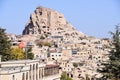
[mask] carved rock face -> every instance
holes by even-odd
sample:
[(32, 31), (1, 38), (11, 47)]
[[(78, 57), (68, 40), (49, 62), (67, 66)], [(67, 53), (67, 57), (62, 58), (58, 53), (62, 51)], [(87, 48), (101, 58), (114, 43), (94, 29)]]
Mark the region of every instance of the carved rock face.
[(24, 30), (23, 31), (23, 35), (28, 34), (33, 34), (37, 35), (42, 34), (47, 34), (51, 36), (55, 36), (55, 35), (59, 36), (74, 37), (72, 38), (80, 37), (84, 37), (85, 35), (83, 33), (79, 32), (73, 28), (73, 26), (69, 23), (67, 22), (63, 14), (60, 13), (54, 10), (49, 9), (44, 7), (37, 7), (35, 11), (31, 14), (30, 18), (26, 25)]

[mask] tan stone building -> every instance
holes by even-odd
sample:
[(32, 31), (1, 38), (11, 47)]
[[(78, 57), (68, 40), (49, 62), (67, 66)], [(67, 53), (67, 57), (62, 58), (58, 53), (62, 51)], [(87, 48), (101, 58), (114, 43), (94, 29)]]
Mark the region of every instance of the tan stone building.
[(46, 79), (46, 75), (45, 77), (46, 73), (48, 73), (49, 70), (46, 70), (47, 65), (42, 63), (39, 63), (39, 60), (21, 60), (19, 61), (14, 61), (0, 62), (0, 80), (51, 80), (56, 79), (57, 78), (58, 80), (60, 76), (59, 73), (59, 66), (55, 65), (54, 66), (49, 68), (52, 72), (54, 72), (54, 74), (56, 74), (57, 76), (52, 77), (52, 79), (51, 78), (51, 77), (53, 74), (53, 73), (50, 74), (49, 74)]

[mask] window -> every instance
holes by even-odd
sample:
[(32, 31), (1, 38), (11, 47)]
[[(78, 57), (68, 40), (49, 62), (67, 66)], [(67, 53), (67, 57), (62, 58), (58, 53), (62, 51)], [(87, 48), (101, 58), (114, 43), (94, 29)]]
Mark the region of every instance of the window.
[(68, 66), (69, 68), (69, 65)]
[(13, 75), (12, 78), (12, 80), (15, 80), (15, 75)]
[(43, 28), (46, 28), (46, 26), (43, 26)]
[(80, 75), (79, 73), (78, 78), (80, 78), (81, 74)]
[(40, 15), (42, 15), (42, 12), (40, 12)]
[(25, 80), (25, 74), (23, 72), (22, 79), (23, 80)]
[(71, 78), (73, 78), (73, 74), (71, 74)]
[(40, 77), (41, 72), (40, 74), (41, 70), (39, 68), (39, 80), (41, 76)]
[(59, 18), (62, 18), (62, 16), (59, 16)]
[(30, 65), (30, 69), (29, 76), (30, 80), (31, 80), (31, 77), (32, 65)]
[(69, 73), (67, 73), (67, 76), (69, 76)]
[(26, 80), (28, 80), (28, 71), (26, 74)]

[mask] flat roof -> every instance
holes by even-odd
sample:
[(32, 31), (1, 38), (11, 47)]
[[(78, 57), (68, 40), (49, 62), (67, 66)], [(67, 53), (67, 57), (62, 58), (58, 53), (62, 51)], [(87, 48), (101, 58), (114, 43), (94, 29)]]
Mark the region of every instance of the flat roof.
[(39, 62), (39, 60), (12, 60), (10, 61), (0, 62), (0, 64), (19, 64), (28, 63)]
[(59, 65), (52, 64), (48, 64), (44, 67), (46, 68), (55, 67), (59, 67)]

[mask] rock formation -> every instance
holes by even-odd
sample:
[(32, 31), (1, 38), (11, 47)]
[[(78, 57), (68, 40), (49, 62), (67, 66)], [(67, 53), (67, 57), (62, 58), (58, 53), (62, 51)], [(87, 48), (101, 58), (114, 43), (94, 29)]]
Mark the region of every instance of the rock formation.
[(35, 11), (31, 14), (30, 19), (27, 23), (24, 30), (23, 31), (23, 35), (28, 34), (33, 34), (37, 35), (46, 34), (50, 36), (63, 36), (64, 38), (68, 37), (66, 38), (77, 38), (77, 39), (81, 37), (84, 37), (85, 35), (83, 33), (76, 30), (74, 28), (71, 24), (67, 22), (63, 14), (60, 13), (54, 10), (43, 7), (37, 7)]

